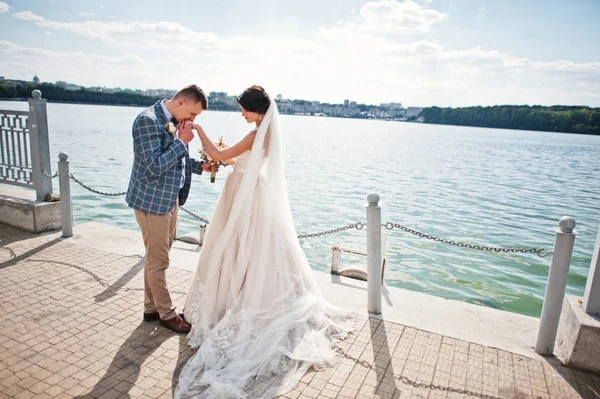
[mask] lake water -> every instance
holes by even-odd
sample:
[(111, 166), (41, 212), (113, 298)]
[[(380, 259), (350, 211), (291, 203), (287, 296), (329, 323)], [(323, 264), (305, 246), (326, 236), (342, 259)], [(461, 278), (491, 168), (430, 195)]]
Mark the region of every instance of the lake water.
[[(283, 115), (281, 119), (290, 201), (298, 234), (318, 232), (365, 220), (366, 195), (375, 191), (381, 196), (382, 222), (391, 222), (447, 239), (491, 246), (529, 246), (552, 250), (555, 228), (561, 216), (570, 215), (577, 220), (577, 233), (567, 289), (570, 294), (582, 296), (600, 220), (600, 140), (598, 136), (433, 125), (381, 121)], [(388, 285), (539, 317), (551, 256), (541, 258), (534, 254), (487, 253), (441, 244), (396, 230), (384, 231), (387, 237), (385, 278)], [(50, 103), (48, 107), (53, 174), (60, 150), (69, 154), (71, 173), (87, 185), (104, 192), (126, 192), (132, 161), (131, 124), (142, 108)], [(138, 229), (133, 212), (125, 203), (124, 197), (105, 197), (88, 192), (72, 181), (75, 224), (94, 221), (131, 229)], [(300, 240), (311, 265), (316, 270), (329, 271), (332, 245), (366, 250), (366, 231), (349, 230), (336, 235)], [(196, 119), (212, 137), (223, 136), (226, 143), (233, 143), (252, 129), (238, 113), (207, 111)], [(216, 183), (211, 184), (207, 176), (196, 176), (186, 208), (209, 220), (229, 168), (224, 168), (218, 173)], [(366, 257), (343, 254), (342, 266), (366, 267)], [(27, 110), (26, 102), (0, 102), (0, 109)], [(200, 141), (191, 143), (191, 154), (196, 156)], [(195, 227), (182, 225), (182, 229), (191, 233)], [(58, 180), (54, 180), (54, 191), (58, 192)]]

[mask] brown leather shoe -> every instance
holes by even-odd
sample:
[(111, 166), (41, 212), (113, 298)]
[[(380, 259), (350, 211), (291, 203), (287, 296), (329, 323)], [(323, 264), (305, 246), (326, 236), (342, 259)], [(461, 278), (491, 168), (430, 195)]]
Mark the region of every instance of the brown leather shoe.
[[(159, 313), (157, 312), (153, 312), (155, 313), (144, 313), (143, 316), (143, 320), (146, 321), (156, 321), (160, 319)], [(184, 321), (185, 319), (184, 315), (183, 313), (179, 313), (179, 315)]]
[(191, 329), (191, 325), (180, 317), (181, 316), (177, 315), (173, 318), (168, 320), (164, 320), (160, 319), (159, 324), (175, 332), (180, 333), (188, 333)]
[(143, 320), (146, 321), (154, 321), (159, 320), (159, 314), (158, 312), (150, 313), (145, 313), (144, 311)]

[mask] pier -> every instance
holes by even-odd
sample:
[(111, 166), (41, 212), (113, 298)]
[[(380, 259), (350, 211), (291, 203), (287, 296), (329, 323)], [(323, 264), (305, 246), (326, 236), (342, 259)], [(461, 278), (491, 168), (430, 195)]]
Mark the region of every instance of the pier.
[[(60, 232), (34, 234), (0, 224), (0, 281), (4, 317), (0, 323), (0, 397), (19, 398), (171, 398), (182, 366), (192, 354), (184, 335), (175, 334), (153, 322), (142, 322), (143, 276), (143, 244), (137, 232), (95, 223), (75, 225), (72, 238), (63, 238)], [(600, 391), (600, 375), (565, 367), (556, 358), (538, 356), (534, 350), (538, 319), (384, 286), (381, 316), (371, 318), (366, 309), (367, 295), (365, 282), (314, 271), (326, 299), (355, 313), (355, 333), (341, 343), (336, 367), (307, 373), (295, 390), (282, 397), (291, 398), (597, 398)], [(168, 277), (175, 304), (181, 309), (198, 253), (197, 245), (176, 242)]]

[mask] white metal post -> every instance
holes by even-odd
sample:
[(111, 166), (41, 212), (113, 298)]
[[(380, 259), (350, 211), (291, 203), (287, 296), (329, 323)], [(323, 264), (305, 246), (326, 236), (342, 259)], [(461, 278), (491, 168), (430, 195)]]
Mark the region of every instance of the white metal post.
[(201, 246), (203, 245), (205, 236), (206, 234), (206, 225), (200, 225), (199, 228), (199, 244), (197, 245)]
[(70, 180), (68, 156), (67, 154), (61, 152), (59, 155), (58, 167), (59, 171), (60, 199), (61, 219), (63, 237), (69, 237), (73, 236), (73, 210), (70, 189)]
[(600, 228), (599, 228), (588, 276), (583, 301), (583, 310), (590, 315), (596, 315), (600, 314)]
[(575, 238), (577, 233), (574, 230), (576, 223), (574, 219), (565, 215), (559, 222), (559, 229), (556, 229), (556, 235), (552, 258), (544, 300), (535, 351), (539, 354), (544, 355), (552, 355), (557, 334), (558, 325), (563, 303), (565, 292), (568, 274)]
[(42, 173), (42, 168), (49, 174), (51, 171), (50, 165), (51, 163), (49, 149), (49, 139), (47, 115), (47, 110), (46, 108), (47, 100), (41, 98), (42, 94), (40, 90), (33, 90), (32, 95), (33, 98), (28, 99), (29, 104), (30, 118), (29, 124), (32, 171), (32, 180), (36, 193), (36, 197), (37, 201), (44, 201), (46, 195), (52, 192), (52, 179)]
[(368, 195), (367, 218), (367, 271), (368, 305), (368, 312), (379, 315), (382, 311), (381, 298), (381, 269), (382, 265), (381, 242), (381, 208), (378, 203), (380, 199), (379, 195), (373, 193)]
[(341, 258), (341, 251), (340, 247), (336, 245), (336, 246), (332, 247), (332, 257), (331, 274), (336, 275), (340, 274), (339, 273), (339, 269)]

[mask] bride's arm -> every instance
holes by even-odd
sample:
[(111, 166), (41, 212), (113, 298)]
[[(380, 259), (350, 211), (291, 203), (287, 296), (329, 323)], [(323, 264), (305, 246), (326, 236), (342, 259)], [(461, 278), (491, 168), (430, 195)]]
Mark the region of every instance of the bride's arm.
[(218, 162), (230, 160), (238, 156), (251, 149), (253, 144), (256, 133), (256, 131), (252, 131), (237, 143), (222, 150), (216, 147), (212, 141), (208, 137), (201, 126), (193, 123), (193, 128), (196, 130), (204, 148), (211, 159)]

